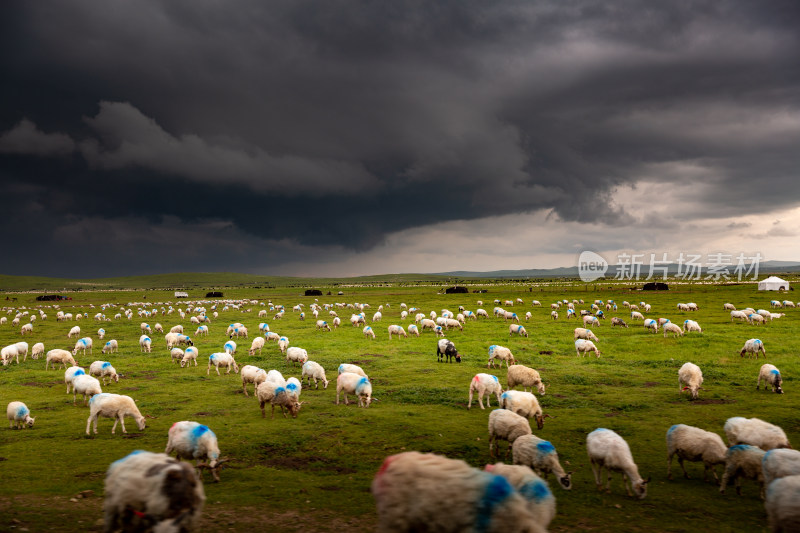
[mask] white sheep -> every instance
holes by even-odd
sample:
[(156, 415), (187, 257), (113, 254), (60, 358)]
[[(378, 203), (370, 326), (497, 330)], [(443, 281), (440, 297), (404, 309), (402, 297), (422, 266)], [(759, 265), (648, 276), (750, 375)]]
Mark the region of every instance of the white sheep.
[(68, 338), (77, 337), (79, 337), (81, 330), (79, 326), (75, 326), (70, 329), (70, 330), (68, 334)]
[(290, 361), (294, 366), (294, 363), (298, 363), (303, 364), (308, 360), (308, 354), (306, 350), (298, 347), (291, 347), (286, 350), (286, 359), (287, 365)]
[(496, 376), (484, 373), (479, 373), (474, 376), (470, 382), (469, 393), (468, 408), (470, 410), (474, 392), (478, 394), (478, 401), (481, 409), (484, 409), (482, 401), (485, 394), (487, 401), (487, 406), (491, 407), (490, 398), (493, 393), (496, 397), (499, 406), (500, 402), (500, 396), (503, 391), (498, 378)]
[(762, 467), (765, 487), (768, 487), (776, 479), (788, 476), (800, 475), (800, 451), (789, 449), (774, 449), (766, 452), (762, 460)]
[(119, 350), (118, 345), (118, 341), (115, 339), (111, 339), (105, 343), (101, 351), (102, 354), (118, 352)]
[(528, 388), (532, 390), (535, 387), (540, 395), (545, 395), (545, 386), (542, 381), (539, 372), (534, 369), (521, 365), (512, 365), (508, 367), (507, 378), (507, 389), (513, 389), (518, 385), (523, 385), (523, 390), (527, 392)]
[(320, 320), (316, 320), (316, 330), (324, 330), (331, 331), (331, 328), (327, 321)]
[(372, 400), (372, 386), (366, 377), (350, 372), (343, 372), (338, 375), (337, 380), (336, 405), (339, 405), (339, 399), (340, 391), (344, 396), (344, 403), (348, 405), (348, 394), (355, 395), (358, 399), (358, 403), (359, 407), (368, 407)]
[(281, 336), (278, 340), (278, 346), (281, 353), (285, 353), (287, 350), (289, 346), (289, 340), (286, 336)]
[(22, 326), (20, 332), (22, 336), (33, 333), (33, 326), (31, 323), (27, 323)]
[(590, 329), (582, 328), (574, 328), (574, 339), (582, 339), (594, 341), (599, 343), (599, 339), (595, 335)]
[(509, 336), (510, 336), (516, 333), (517, 334), (521, 336), (528, 337), (528, 333), (524, 327), (518, 324), (511, 324), (509, 327)]
[(528, 502), (513, 488), (505, 478), (473, 468), (463, 461), (432, 454), (424, 454), (417, 452), (406, 452), (387, 457), (374, 479), (370, 488), (377, 504), (378, 533), (390, 533), (424, 531), (451, 533), (470, 531), (490, 533), (543, 533), (545, 529), (531, 512)]
[(251, 346), (248, 353), (252, 356), (258, 351), (260, 355), (266, 341), (264, 337), (254, 337), (253, 342), (252, 340)]
[(136, 450), (127, 456), (112, 463), (105, 476), (104, 531), (147, 531), (157, 533), (170, 533), (199, 531), (201, 514), (205, 498), (202, 482), (190, 465), (183, 463), (166, 455)]
[(597, 358), (601, 355), (599, 350), (596, 346), (591, 340), (581, 339), (576, 339), (574, 345), (575, 343), (576, 355), (580, 356), (584, 355), (589, 352), (594, 352)]
[(600, 323), (598, 317), (591, 315), (583, 315), (582, 319), (584, 326), (592, 325), (599, 326), (600, 326)]
[(333, 318), (333, 324), (334, 328), (336, 328), (340, 327), (341, 323), (341, 319), (337, 316)]
[(210, 368), (214, 366), (219, 377), (219, 367), (227, 368), (226, 374), (230, 373), (231, 369), (234, 369), (235, 373), (239, 373), (239, 368), (233, 356), (226, 352), (218, 353), (212, 353), (209, 357), (209, 361), (207, 371), (208, 376), (210, 373)]
[(776, 533), (798, 531), (800, 527), (800, 485), (800, 475), (791, 475), (776, 480), (768, 485), (765, 504), (770, 530)]
[(740, 356), (743, 357), (745, 353), (752, 354), (753, 352), (756, 356), (756, 359), (758, 359), (759, 353), (762, 353), (766, 359), (766, 353), (765, 349), (764, 344), (761, 340), (756, 338), (751, 339), (747, 340), (743, 347), (740, 351)]
[(587, 435), (587, 450), (598, 489), (602, 491), (602, 471), (604, 467), (609, 470), (608, 481), (606, 489), (610, 494), (611, 486), (611, 471), (622, 472), (623, 482), (628, 496), (636, 495), (639, 499), (645, 499), (647, 491), (647, 484), (651, 478), (645, 480), (639, 475), (638, 468), (633, 459), (629, 446), (625, 440), (614, 431), (603, 428), (598, 428)]
[(310, 386), (312, 378), (314, 380), (315, 388), (318, 389), (318, 380), (320, 380), (324, 383), (324, 387), (326, 390), (329, 382), (326, 377), (324, 368), (319, 364), (313, 361), (307, 361), (303, 364), (302, 369), (301, 380), (306, 378), (309, 386)]
[(511, 350), (506, 347), (495, 345), (490, 345), (488, 352), (488, 357), (487, 368), (491, 367), (494, 368), (495, 360), (500, 361), (500, 365), (501, 367), (504, 360), (508, 368), (509, 364), (517, 364)]
[(338, 370), (338, 375), (346, 372), (350, 373), (354, 373), (359, 375), (363, 377), (369, 377), (359, 365), (351, 364), (344, 363), (339, 365)]
[[(736, 306), (730, 303), (726, 303), (723, 305), (723, 309), (726, 310), (736, 310)], [(773, 302), (775, 302), (774, 300)]]
[(12, 360), (16, 359), (17, 364), (19, 364), (19, 351), (16, 344), (12, 344), (5, 347), (0, 350), (0, 358), (2, 361), (3, 366), (7, 366)]
[(556, 504), (555, 499), (546, 482), (527, 466), (521, 465), (508, 465), (501, 462), (493, 465), (486, 465), (484, 470), (504, 477), (528, 502), (529, 509), (540, 525), (546, 528), (556, 515)]
[(7, 417), (10, 423), (10, 429), (23, 429), (26, 425), (31, 428), (34, 426), (35, 418), (30, 416), (30, 410), (23, 402), (17, 401), (11, 401), (7, 407)]
[(632, 311), (631, 314), (631, 320), (644, 320), (644, 317), (642, 313), (636, 311)]
[(46, 370), (49, 369), (49, 365), (52, 363), (54, 367), (63, 365), (66, 370), (68, 363), (73, 366), (77, 366), (77, 363), (73, 357), (72, 353), (66, 350), (60, 349), (55, 349), (47, 352), (46, 357)]
[(663, 331), (665, 339), (669, 332), (677, 336), (683, 336), (684, 333), (680, 326), (674, 323), (670, 322), (666, 322), (663, 326)]
[(748, 315), (748, 320), (750, 324), (760, 325), (764, 323), (765, 322), (765, 318), (761, 315), (754, 313), (752, 313)]
[(168, 442), (164, 453), (168, 455), (176, 451), (176, 459), (195, 459), (197, 468), (209, 467), (215, 482), (219, 482), (218, 470), (221, 463), (218, 442), (216, 435), (206, 426), (193, 421), (180, 421), (173, 424), (168, 431)]
[(726, 455), (725, 470), (721, 482), (719, 492), (724, 494), (729, 482), (733, 481), (738, 495), (741, 495), (741, 477), (753, 479), (760, 485), (761, 498), (764, 499), (764, 491), (762, 462), (765, 454), (764, 450), (756, 446), (741, 444), (731, 446), (727, 451)]
[(245, 396), (249, 396), (246, 387), (248, 383), (252, 383), (254, 386), (254, 394), (259, 384), (267, 379), (267, 372), (261, 368), (251, 365), (246, 365), (241, 368), (240, 374), (242, 379), (242, 389)]
[(151, 346), (152, 342), (151, 338), (146, 335), (141, 335), (139, 341), (140, 348), (140, 352), (147, 353), (151, 353)]
[(667, 431), (666, 438), (668, 461), (668, 479), (672, 479), (671, 467), (673, 456), (677, 456), (685, 478), (690, 479), (683, 461), (697, 462), (702, 461), (704, 465), (704, 480), (708, 480), (708, 472), (711, 471), (715, 480), (719, 481), (715, 467), (720, 464), (725, 465), (727, 449), (720, 436), (714, 433), (695, 427), (682, 424), (672, 425)]
[(728, 439), (729, 446), (733, 446), (739, 444), (747, 444), (758, 447), (766, 451), (776, 448), (792, 448), (783, 430), (777, 426), (766, 422), (757, 418), (746, 419), (742, 417), (732, 417), (727, 420), (724, 426), (724, 430)]
[(72, 381), (73, 396), (73, 405), (75, 405), (77, 394), (82, 394), (84, 398), (84, 406), (88, 402), (87, 397), (90, 398), (102, 392), (100, 382), (92, 376), (84, 374), (75, 376)]
[(173, 326), (170, 330), (170, 333), (178, 333), (182, 334), (184, 331), (184, 329), (182, 325), (175, 325), (177, 326)]
[(701, 369), (696, 365), (690, 362), (687, 362), (680, 368), (678, 373), (679, 381), (679, 391), (690, 390), (691, 400), (696, 400), (698, 397), (698, 391), (702, 389), (703, 377)]
[(286, 419), (286, 411), (287, 409), (294, 419), (296, 418), (303, 402), (298, 402), (297, 399), (289, 395), (285, 387), (280, 385), (269, 379), (267, 379), (256, 388), (256, 397), (258, 398), (262, 414), (262, 418), (265, 418), (265, 406), (268, 401), (272, 407), (272, 414), (271, 418), (274, 419), (274, 411), (276, 405), (281, 407), (282, 414)]
[(743, 311), (740, 311), (734, 310), (730, 312), (731, 319), (731, 323), (732, 322), (737, 319), (744, 321), (748, 321), (749, 322), (748, 318), (748, 314)]
[(194, 361), (194, 365), (198, 366), (197, 360), (199, 353), (198, 349), (194, 346), (187, 348), (180, 363), (182, 367), (186, 366), (186, 367), (190, 366), (191, 361)]
[(208, 336), (209, 332), (209, 329), (207, 325), (199, 325), (195, 332), (196, 337), (197, 336)]
[(526, 466), (531, 468), (539, 475), (546, 479), (549, 473), (554, 473), (561, 487), (568, 491), (572, 488), (571, 479), (571, 472), (566, 472), (561, 465), (555, 447), (549, 442), (531, 434), (518, 437), (512, 445), (512, 456), (513, 464)]
[(686, 319), (683, 324), (683, 332), (702, 332), (700, 325), (696, 321)]
[(108, 384), (112, 381), (119, 382), (119, 376), (115, 368), (111, 364), (110, 362), (104, 361), (94, 361), (89, 368), (89, 374), (101, 378), (104, 386), (107, 385), (106, 381), (108, 378)]
[(15, 344), (19, 356), (23, 356), (23, 360), (24, 362), (27, 358), (29, 347), (28, 342), (21, 341), (16, 343)]
[(510, 390), (502, 393), (500, 399), (500, 407), (511, 411), (526, 418), (535, 418), (538, 429), (543, 429), (543, 420), (550, 415), (543, 415), (541, 406), (534, 394), (522, 391)]
[(388, 328), (389, 338), (391, 341), (392, 335), (396, 335), (399, 337), (407, 337), (408, 336), (405, 330), (401, 326), (397, 325), (390, 325)]
[(34, 344), (31, 350), (31, 355), (32, 359), (37, 360), (38, 360), (40, 356), (44, 354), (45, 350), (44, 344), (40, 342), (35, 344)]
[(376, 337), (375, 333), (371, 326), (365, 326), (363, 329), (363, 333), (364, 337), (370, 338), (374, 340)]
[(781, 386), (782, 382), (782, 378), (779, 370), (774, 365), (768, 364), (763, 364), (760, 370), (757, 382), (757, 390), (759, 390), (762, 379), (765, 381), (765, 391), (769, 385), (775, 393), (784, 394)]
[(283, 376), (278, 370), (272, 369), (267, 374), (267, 381), (271, 381), (273, 383), (277, 385), (275, 386), (285, 387), (287, 383), (286, 379)]
[(420, 332), (417, 325), (415, 324), (410, 324), (408, 327), (408, 331), (409, 335), (413, 335), (417, 337), (421, 336), (420, 335)]
[(230, 340), (225, 342), (223, 348), (224, 352), (233, 355), (235, 355), (238, 347), (237, 348), (237, 343), (234, 341)]
[(509, 445), (506, 456), (510, 453), (512, 445), (516, 439), (524, 435), (528, 435), (532, 434), (528, 419), (509, 410), (505, 409), (495, 409), (490, 414), (488, 423), (489, 441), (489, 448), (490, 456), (494, 458), (499, 439), (508, 441)]
[(114, 418), (115, 420), (111, 433), (115, 434), (117, 423), (121, 424), (123, 434), (127, 434), (124, 423), (124, 416), (131, 416), (136, 422), (139, 430), (144, 430), (146, 426), (145, 419), (141, 414), (133, 399), (128, 396), (109, 393), (101, 393), (93, 396), (89, 401), (90, 415), (87, 421), (86, 434), (90, 436), (90, 427), (94, 421), (94, 433), (97, 434), (97, 425), (98, 417)]
[(648, 330), (652, 331), (653, 333), (657, 333), (658, 329), (658, 321), (654, 319), (645, 319), (643, 324), (645, 329)]
[(151, 328), (148, 324), (143, 322), (140, 325), (141, 332), (144, 334), (152, 334), (152, 332)]
[(75, 345), (74, 349), (72, 351), (72, 356), (77, 355), (77, 351), (83, 351), (83, 354), (86, 355), (86, 351), (88, 348), (91, 355), (93, 342), (90, 337), (85, 337), (78, 340)]

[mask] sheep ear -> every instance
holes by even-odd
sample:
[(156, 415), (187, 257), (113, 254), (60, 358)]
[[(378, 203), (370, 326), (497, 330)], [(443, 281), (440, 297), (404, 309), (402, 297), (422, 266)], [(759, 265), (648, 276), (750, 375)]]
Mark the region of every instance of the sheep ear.
[(548, 418), (550, 418), (555, 419), (556, 417), (549, 414), (543, 414), (543, 419)]

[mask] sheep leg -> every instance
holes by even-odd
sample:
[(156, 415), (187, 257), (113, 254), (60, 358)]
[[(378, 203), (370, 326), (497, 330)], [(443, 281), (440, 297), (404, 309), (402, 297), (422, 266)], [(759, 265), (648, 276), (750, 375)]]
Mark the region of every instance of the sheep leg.
[[(611, 488), (612, 472), (611, 468), (606, 467), (607, 473), (607, 482), (606, 491), (611, 494)], [(625, 483), (624, 476), (623, 478), (623, 484)], [(602, 471), (602, 465), (601, 467), (601, 473)]]
[[(480, 407), (482, 410), (485, 409), (482, 401), (483, 397), (483, 391), (480, 391), (479, 389), (478, 396), (478, 400)], [(487, 395), (487, 403), (489, 402), (489, 398)]]
[(217, 371), (218, 376), (220, 376), (219, 367), (219, 365), (215, 365), (216, 373)]
[(668, 456), (668, 464), (667, 477), (670, 481), (672, 479), (671, 468), (672, 461), (673, 457), (673, 453), (669, 453)]
[[(624, 472), (622, 476), (623, 478), (623, 484), (625, 488), (626, 492), (629, 497), (633, 496), (631, 489), (633, 485), (632, 481)], [(610, 478), (611, 477), (609, 473), (609, 480)]]
[(720, 488), (719, 490), (721, 494), (724, 494), (730, 477), (732, 473), (728, 467), (727, 464), (721, 481)]
[(598, 469), (598, 465), (594, 460), (590, 460), (591, 467), (595, 478), (596, 484), (596, 485), (600, 490), (602, 488), (601, 477), (600, 478), (601, 470), (600, 472), (601, 467), (599, 468)]
[(691, 479), (689, 475), (686, 470), (684, 462), (684, 458), (679, 455), (678, 456), (678, 461), (683, 471), (685, 479)]
[(260, 407), (262, 415), (262, 419), (265, 418), (265, 406), (266, 402), (264, 401), (260, 401)]
[(77, 392), (73, 387), (73, 394), (74, 392), (73, 399), (73, 405), (76, 405), (76, 400)]
[(243, 385), (242, 386), (244, 395), (249, 397), (249, 395), (246, 389), (246, 382), (243, 381)]
[(471, 387), (470, 386), (469, 394), (468, 405), (468, 409), (471, 409), (471, 405), (473, 398), (473, 391)]

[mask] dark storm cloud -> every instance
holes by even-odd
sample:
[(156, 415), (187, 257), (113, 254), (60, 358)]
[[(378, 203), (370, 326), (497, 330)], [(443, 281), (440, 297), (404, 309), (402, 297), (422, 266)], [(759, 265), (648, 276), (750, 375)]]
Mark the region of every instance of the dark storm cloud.
[[(560, 220), (624, 225), (634, 219), (613, 201), (615, 188), (645, 180), (665, 187), (698, 179), (680, 170), (691, 164), (716, 185), (697, 192), (710, 215), (734, 209), (743, 214), (795, 204), (800, 196), (796, 142), (800, 140), (799, 63), (800, 6), (793, 2), (617, 2), (607, 5), (582, 2), (191, 2), (32, 2), (3, 4), (0, 22), (4, 81), (0, 88), (0, 177), (14, 200), (11, 210), (26, 226), (1, 221), (5, 241), (27, 259), (8, 266), (6, 272), (87, 275), (173, 270), (267, 270), (308, 245), (367, 251), (394, 231), (441, 222), (551, 209)], [(68, 266), (55, 267), (47, 258), (60, 253)]]

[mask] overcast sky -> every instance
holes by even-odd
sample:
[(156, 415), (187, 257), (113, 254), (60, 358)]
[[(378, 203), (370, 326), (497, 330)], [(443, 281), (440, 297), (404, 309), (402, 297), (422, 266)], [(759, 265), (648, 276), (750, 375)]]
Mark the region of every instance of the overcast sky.
[(580, 251), (595, 250), (614, 263), (617, 253), (760, 253), (767, 259), (800, 260), (800, 7), (797, 1), (580, 2), (576, 1), (245, 1), (11, 1), (0, 3), (0, 179), (4, 198), (0, 234), (6, 253), (0, 273), (76, 277), (92, 277), (187, 271), (340, 276), (366, 274), (575, 266)]

